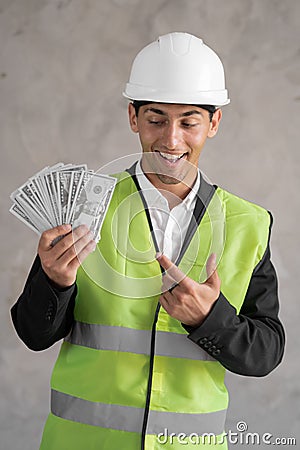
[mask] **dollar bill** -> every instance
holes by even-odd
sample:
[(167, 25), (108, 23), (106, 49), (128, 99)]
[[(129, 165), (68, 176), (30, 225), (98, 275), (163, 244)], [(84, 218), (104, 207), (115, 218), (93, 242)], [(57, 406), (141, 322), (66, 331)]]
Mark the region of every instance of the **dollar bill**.
[(70, 223), (74, 228), (82, 224), (86, 224), (92, 232), (96, 241), (100, 240), (100, 232), (113, 191), (116, 183), (116, 179), (107, 175), (98, 174), (88, 169), (86, 164), (68, 164), (58, 163), (52, 166), (45, 167), (30, 178), (11, 194), (12, 205), (10, 209), (11, 213), (35, 232), (39, 234), (46, 230), (61, 224)]
[(112, 195), (115, 184), (115, 179), (104, 175), (94, 174), (90, 174), (90, 178), (85, 183), (77, 199), (74, 212), (73, 221), (75, 227), (85, 223), (94, 235), (94, 239), (98, 241), (100, 238), (99, 232)]
[(28, 227), (34, 231), (39, 234), (41, 232), (36, 227), (29, 217), (22, 208), (20, 208), (18, 204), (14, 203), (11, 207), (9, 211), (14, 215), (22, 222), (28, 226)]

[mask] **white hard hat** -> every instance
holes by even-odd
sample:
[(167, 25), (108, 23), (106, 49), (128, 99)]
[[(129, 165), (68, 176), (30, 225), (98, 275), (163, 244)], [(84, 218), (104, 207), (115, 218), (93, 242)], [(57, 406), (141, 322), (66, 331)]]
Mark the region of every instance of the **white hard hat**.
[(175, 32), (160, 37), (154, 42), (148, 45), (139, 52), (133, 63), (129, 81), (123, 94), (127, 99), (165, 103), (192, 104), (222, 106), (230, 102), (225, 85), (224, 69), (221, 61), (215, 52), (203, 43), (201, 39), (187, 33)]

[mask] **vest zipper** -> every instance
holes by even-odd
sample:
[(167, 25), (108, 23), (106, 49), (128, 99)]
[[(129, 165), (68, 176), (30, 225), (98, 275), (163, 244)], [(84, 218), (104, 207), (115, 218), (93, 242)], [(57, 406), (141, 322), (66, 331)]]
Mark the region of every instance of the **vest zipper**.
[(160, 303), (158, 303), (156, 310), (152, 327), (151, 339), (150, 358), (150, 362), (148, 382), (145, 409), (143, 422), (142, 431), (141, 450), (145, 450), (145, 439), (148, 420), (150, 405), (152, 385), (153, 369), (154, 357), (155, 349), (156, 329), (156, 325), (160, 308)]

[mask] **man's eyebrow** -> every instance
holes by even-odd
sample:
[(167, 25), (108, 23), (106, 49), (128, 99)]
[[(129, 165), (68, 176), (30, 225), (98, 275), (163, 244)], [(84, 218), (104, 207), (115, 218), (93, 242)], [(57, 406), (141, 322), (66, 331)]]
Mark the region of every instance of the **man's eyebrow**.
[(203, 115), (201, 111), (195, 110), (190, 110), (192, 111), (188, 111), (180, 115), (183, 117), (187, 117), (192, 115), (197, 114), (202, 116)]
[[(155, 113), (160, 115), (167, 116), (167, 113), (159, 109), (152, 107), (148, 107), (150, 108), (145, 109), (144, 113), (151, 112)], [(201, 116), (203, 115), (201, 111), (195, 110), (191, 110), (186, 112), (185, 112), (181, 114), (180, 113), (180, 117), (187, 117), (191, 116), (195, 114), (201, 115)]]
[(147, 108), (144, 112), (144, 113), (151, 112), (161, 115), (168, 115), (165, 112), (159, 109), (151, 107)]

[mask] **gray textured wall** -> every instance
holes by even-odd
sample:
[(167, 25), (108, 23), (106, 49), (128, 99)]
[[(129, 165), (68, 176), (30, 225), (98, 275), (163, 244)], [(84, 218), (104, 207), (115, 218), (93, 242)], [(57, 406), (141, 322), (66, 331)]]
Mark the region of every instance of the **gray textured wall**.
[[(122, 99), (121, 92), (127, 79), (131, 61), (138, 50), (161, 34), (171, 31), (188, 31), (199, 36), (220, 54), (225, 66), (231, 104), (224, 108), (224, 116), (218, 136), (208, 142), (200, 164), (211, 180), (232, 191), (271, 210), (275, 218), (272, 243), (273, 259), (280, 277), (281, 311), (288, 339), (284, 362), (270, 375), (264, 379), (246, 378), (228, 374), (227, 379), (231, 400), (227, 426), (234, 431), (238, 420), (245, 420), (252, 432), (269, 432), (277, 436), (295, 436), (300, 446), (299, 425), (299, 309), (298, 305), (299, 239), (299, 103), (300, 99), (299, 34), (300, 1), (296, 0), (184, 0), (72, 0), (0, 0), (0, 79), (1, 199), (1, 278), (0, 421), (0, 449), (29, 450), (37, 449), (48, 407), (50, 372), (58, 351), (58, 345), (47, 351), (36, 354), (27, 350), (17, 338), (10, 322), (9, 309), (21, 290), (37, 246), (37, 236), (9, 214), (9, 193), (42, 167), (57, 162), (86, 162), (95, 169), (114, 158), (138, 150), (138, 139), (130, 133), (126, 115), (126, 101)], [(244, 445), (236, 445), (231, 448), (242, 449)]]

